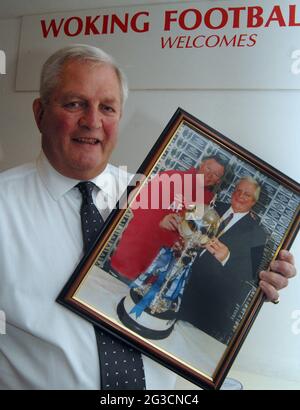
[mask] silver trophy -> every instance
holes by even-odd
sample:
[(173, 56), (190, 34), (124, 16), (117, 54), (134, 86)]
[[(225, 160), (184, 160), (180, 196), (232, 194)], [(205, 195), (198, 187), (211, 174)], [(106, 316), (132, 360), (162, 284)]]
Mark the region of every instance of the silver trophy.
[(171, 248), (163, 247), (150, 265), (136, 280), (131, 283), (129, 294), (119, 302), (117, 312), (120, 320), (129, 328), (142, 336), (151, 339), (161, 339), (167, 337), (171, 332), (175, 323), (191, 267), (200, 250), (216, 235), (220, 224), (220, 218), (213, 206), (197, 205), (190, 205), (182, 214), (182, 218), (178, 228), (180, 235), (180, 241)]

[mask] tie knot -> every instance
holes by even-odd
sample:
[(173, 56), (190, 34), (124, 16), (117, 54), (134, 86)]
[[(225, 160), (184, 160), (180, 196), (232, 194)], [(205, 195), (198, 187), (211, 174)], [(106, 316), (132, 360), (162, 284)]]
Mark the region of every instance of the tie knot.
[(93, 190), (95, 186), (95, 185), (93, 182), (89, 181), (85, 181), (78, 183), (76, 186), (79, 190), (84, 198), (90, 198), (92, 195)]
[(234, 215), (232, 212), (222, 221), (227, 225), (230, 221), (231, 221)]

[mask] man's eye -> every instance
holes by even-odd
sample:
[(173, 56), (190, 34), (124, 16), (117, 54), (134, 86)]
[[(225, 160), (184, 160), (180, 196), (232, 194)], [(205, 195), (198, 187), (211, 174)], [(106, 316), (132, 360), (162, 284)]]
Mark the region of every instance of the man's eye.
[(103, 110), (105, 112), (113, 113), (115, 111), (113, 107), (109, 105), (102, 105), (100, 106), (101, 110)]
[(84, 104), (84, 103), (77, 101), (71, 101), (73, 102), (69, 102), (65, 104), (64, 103), (64, 107), (68, 109), (76, 109), (81, 108)]

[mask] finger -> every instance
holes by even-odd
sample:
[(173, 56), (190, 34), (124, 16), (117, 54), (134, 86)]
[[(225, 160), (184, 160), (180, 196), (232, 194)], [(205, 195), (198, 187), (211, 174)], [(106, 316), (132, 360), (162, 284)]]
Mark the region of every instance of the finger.
[(225, 249), (226, 245), (217, 239), (214, 241), (214, 245), (216, 249), (216, 250), (220, 250)]
[(217, 245), (213, 242), (209, 242), (208, 247), (209, 245), (209, 249), (213, 252), (216, 252), (218, 249)]
[(225, 247), (225, 245), (219, 241), (213, 241), (212, 244), (211, 244), (215, 251), (219, 251), (224, 249)]
[(210, 243), (217, 244), (221, 244), (221, 243), (216, 237), (212, 237), (214, 238), (210, 239)]
[(214, 238), (210, 240), (209, 243), (211, 246), (215, 246), (216, 242)]
[(278, 292), (273, 286), (263, 280), (259, 282), (259, 285), (261, 289), (265, 295), (268, 301), (274, 301), (278, 299), (279, 298), (279, 294)]
[(214, 246), (215, 243), (213, 239), (212, 239), (208, 241), (208, 245), (210, 246)]
[(270, 271), (262, 271), (260, 274), (260, 279), (274, 287), (277, 291), (278, 290), (285, 288), (288, 284), (288, 279), (280, 274)]
[(215, 243), (213, 245), (214, 250), (217, 251), (221, 249), (221, 246), (219, 244)]
[(293, 265), (295, 264), (294, 256), (287, 250), (282, 250), (279, 252), (278, 259), (285, 261)]
[(295, 266), (291, 264), (291, 263), (284, 260), (276, 260), (271, 262), (270, 267), (271, 271), (276, 272), (287, 278), (291, 278), (295, 276), (296, 274), (296, 270)]
[(169, 230), (173, 231), (174, 229), (171, 223), (169, 222), (171, 221), (164, 221), (164, 223), (162, 225), (163, 229)]
[(177, 229), (180, 222), (181, 222), (180, 218), (176, 217), (178, 216), (173, 215), (172, 218), (171, 217), (169, 221), (173, 224), (173, 227), (174, 225)]
[(213, 255), (214, 255), (215, 251), (213, 247), (211, 245), (207, 244), (206, 247), (206, 248), (208, 251), (209, 252)]
[(178, 226), (175, 221), (175, 224), (174, 221), (170, 220), (168, 224), (168, 226), (167, 224), (169, 230), (176, 231)]

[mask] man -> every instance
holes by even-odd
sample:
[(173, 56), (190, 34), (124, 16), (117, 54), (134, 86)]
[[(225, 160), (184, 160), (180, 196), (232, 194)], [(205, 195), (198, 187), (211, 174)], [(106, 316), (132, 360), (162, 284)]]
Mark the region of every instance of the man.
[[(96, 338), (93, 326), (55, 302), (57, 296), (83, 255), (80, 211), (82, 200), (77, 184), (81, 181), (92, 180), (96, 186), (93, 192), (93, 198), (105, 219), (106, 204), (122, 189), (118, 185), (116, 169), (107, 163), (117, 141), (118, 128), (126, 95), (126, 84), (120, 71), (110, 57), (95, 47), (74, 45), (58, 51), (48, 59), (43, 68), (41, 79), (40, 98), (34, 101), (33, 109), (37, 125), (42, 135), (42, 153), (36, 163), (28, 164), (3, 173), (0, 178), (0, 212), (1, 216), (0, 233), (0, 309), (5, 312), (7, 321), (6, 334), (1, 336), (0, 351), (0, 385), (2, 389), (98, 389), (100, 385), (99, 364)], [(146, 384), (146, 388), (174, 388), (175, 375), (143, 356)], [(276, 269), (281, 275), (273, 274), (266, 276), (269, 298), (275, 300), (278, 296), (277, 290), (280, 286), (272, 278), (293, 276), (296, 270), (292, 265), (281, 261)], [(125, 175), (120, 185), (127, 185)], [(292, 256), (288, 255), (284, 260), (289, 261)]]
[[(36, 164), (30, 164), (4, 173), (1, 177), (1, 248), (0, 252), (1, 302), (0, 308), (5, 312), (7, 321), (7, 334), (1, 338), (0, 383), (1, 388), (65, 388), (98, 389), (100, 385), (99, 361), (95, 333), (91, 325), (55, 302), (57, 296), (83, 255), (83, 246), (80, 215), (82, 197), (76, 185), (81, 181), (91, 180), (95, 183), (94, 198), (104, 217), (107, 210), (107, 204), (117, 200), (116, 193), (124, 190), (127, 184), (126, 175), (118, 174), (117, 169), (107, 164), (117, 140), (118, 128), (127, 88), (121, 73), (110, 57), (96, 48), (85, 46), (72, 46), (59, 51), (46, 62), (41, 77), (41, 98), (35, 100), (33, 106), (36, 122), (42, 136), (42, 154)], [(162, 372), (169, 373), (144, 357), (144, 366), (147, 388), (159, 388), (157, 382)], [(166, 389), (174, 386), (175, 375), (166, 376)]]
[(231, 204), (216, 203), (216, 209), (221, 216), (221, 223), (217, 237), (212, 239), (206, 246), (206, 250), (199, 253), (192, 267), (187, 285), (183, 296), (179, 319), (190, 322), (195, 326), (224, 343), (228, 343), (240, 318), (241, 312), (249, 294), (258, 283), (258, 269), (261, 262), (267, 237), (265, 231), (251, 213), (252, 209), (259, 197), (260, 187), (254, 178), (244, 177), (237, 183), (231, 198)]
[[(112, 268), (113, 272), (130, 281), (135, 279), (147, 269), (162, 247), (172, 247), (179, 239), (179, 234), (177, 228), (178, 224), (181, 219), (181, 210), (201, 200), (201, 203), (209, 204), (214, 196), (213, 189), (222, 179), (225, 169), (225, 163), (217, 156), (211, 156), (204, 159), (198, 168), (192, 168), (186, 171), (176, 170), (169, 170), (160, 173), (143, 188), (132, 206), (133, 218), (124, 231), (115, 251), (112, 256), (108, 269)], [(141, 202), (145, 196), (146, 207), (134, 205)], [(156, 195), (158, 200), (153, 205), (151, 201)], [(203, 176), (203, 180), (198, 178), (199, 174)], [(199, 195), (202, 190), (203, 196)], [(166, 201), (162, 199), (167, 196)]]

